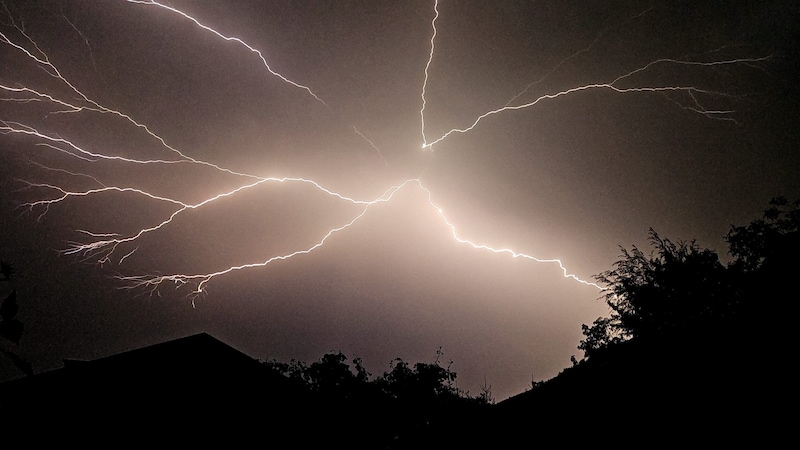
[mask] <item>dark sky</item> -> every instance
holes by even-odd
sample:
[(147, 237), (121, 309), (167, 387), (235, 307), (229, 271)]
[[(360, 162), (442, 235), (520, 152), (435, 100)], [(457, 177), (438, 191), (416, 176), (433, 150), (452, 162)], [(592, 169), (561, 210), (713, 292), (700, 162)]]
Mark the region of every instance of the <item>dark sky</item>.
[[(373, 374), (381, 374), (396, 356), (411, 362), (433, 360), (440, 345), (459, 376), (459, 387), (476, 394), (485, 376), (498, 400), (523, 391), (530, 381), (550, 378), (569, 365), (581, 337), (580, 326), (606, 313), (599, 289), (565, 277), (558, 265), (530, 259), (560, 259), (568, 273), (588, 282), (619, 258), (619, 246), (645, 246), (649, 227), (672, 240), (686, 239), (725, 253), (723, 237), (731, 226), (758, 218), (772, 196), (800, 196), (797, 90), (798, 8), (793, 1), (651, 1), (445, 1), (440, 4), (430, 65), (434, 1), (252, 1), (167, 3), (216, 31), (219, 36), (174, 11), (159, 6), (110, 1), (5, 1), (0, 18), (0, 159), (0, 257), (17, 268), (15, 280), (1, 289), (17, 288), (25, 333), (19, 345), (3, 343), (42, 371), (58, 367), (62, 358), (92, 359), (198, 332), (207, 332), (256, 358), (315, 360), (329, 350), (362, 357)], [(110, 238), (127, 239), (162, 223), (183, 208), (169, 223), (117, 245), (69, 254), (59, 252)], [(296, 253), (302, 254), (211, 277), (196, 291), (202, 279), (173, 276), (211, 274)], [(455, 240), (451, 224), (460, 240), (522, 254), (496, 253)], [(199, 206), (203, 201), (261, 180), (260, 184)], [(63, 192), (79, 193), (48, 205), (27, 203), (60, 198)], [(136, 281), (165, 277), (162, 283), (136, 287)], [(17, 375), (5, 359), (0, 365), (6, 377)], [(304, 179), (300, 181), (262, 181), (267, 177)]]

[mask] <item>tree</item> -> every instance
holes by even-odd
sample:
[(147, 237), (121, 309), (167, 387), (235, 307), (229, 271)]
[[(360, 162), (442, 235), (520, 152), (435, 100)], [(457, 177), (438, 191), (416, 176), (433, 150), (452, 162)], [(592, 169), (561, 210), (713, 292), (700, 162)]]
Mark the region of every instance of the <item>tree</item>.
[(796, 338), (790, 335), (795, 326), (792, 322), (794, 316), (793, 307), (797, 297), (795, 282), (797, 275), (800, 250), (800, 200), (792, 202), (780, 197), (772, 200), (762, 218), (744, 226), (733, 226), (726, 237), (733, 260), (730, 266), (731, 276), (735, 278), (738, 296), (742, 299), (738, 321), (770, 348), (775, 357), (781, 358), (781, 349)]
[(445, 399), (458, 397), (461, 393), (453, 386), (456, 376), (455, 372), (436, 363), (426, 363), (418, 362), (411, 368), (403, 359), (397, 358), (390, 364), (391, 370), (377, 381), (384, 391), (394, 398), (404, 402), (423, 403), (429, 403)]
[(756, 220), (745, 226), (733, 226), (725, 238), (729, 246), (729, 252), (735, 259), (731, 267), (741, 272), (755, 272), (762, 269), (777, 270), (769, 264), (776, 265), (790, 263), (797, 256), (791, 252), (797, 249), (800, 232), (800, 199), (791, 203), (782, 197), (776, 197), (770, 203), (770, 207), (765, 211), (762, 219)]
[[(0, 304), (0, 337), (14, 343), (14, 347), (18, 347), (21, 338), (24, 330), (24, 325), (16, 317), (19, 310), (19, 306), (17, 302), (17, 290), (13, 288), (10, 293), (6, 295)], [(14, 350), (3, 348), (2, 351), (14, 364), (19, 369), (26, 375), (33, 375), (32, 365), (24, 358), (20, 356), (15, 348)], [(0, 261), (0, 281), (7, 282), (11, 281), (14, 270), (11, 265), (4, 261)]]
[(733, 260), (725, 267), (714, 251), (700, 248), (695, 241), (675, 243), (660, 236), (651, 229), (649, 239), (653, 249), (648, 256), (634, 245), (631, 250), (623, 248), (621, 256), (612, 269), (595, 276), (598, 281), (607, 286), (604, 298), (611, 311), (609, 317), (600, 317), (590, 326), (582, 325), (584, 337), (578, 348), (588, 357), (600, 350), (630, 340), (674, 339), (678, 336), (727, 333), (734, 327), (748, 326), (752, 329), (768, 330), (771, 325), (762, 321), (755, 325), (753, 318), (778, 312), (787, 303), (773, 304), (780, 299), (786, 300), (787, 286), (797, 267), (796, 260), (800, 246), (800, 201), (792, 203), (777, 197), (762, 218), (746, 226), (733, 226), (726, 237)]
[(707, 249), (702, 249), (694, 242), (673, 242), (660, 236), (651, 229), (649, 241), (654, 248), (650, 255), (645, 254), (634, 245), (630, 251), (622, 247), (622, 258), (614, 264), (614, 269), (602, 273), (595, 278), (607, 286), (605, 300), (611, 311), (610, 317), (599, 317), (591, 327), (583, 325), (583, 331), (586, 338), (578, 348), (588, 352), (633, 338), (648, 338), (696, 326), (700, 322), (708, 320), (726, 304), (728, 289), (727, 272), (716, 253)]
[(370, 375), (363, 366), (360, 358), (354, 358), (355, 372), (352, 371), (345, 355), (341, 351), (326, 354), (318, 361), (311, 364), (306, 371), (306, 377), (312, 391), (320, 393), (326, 396), (342, 399), (348, 399), (366, 389)]

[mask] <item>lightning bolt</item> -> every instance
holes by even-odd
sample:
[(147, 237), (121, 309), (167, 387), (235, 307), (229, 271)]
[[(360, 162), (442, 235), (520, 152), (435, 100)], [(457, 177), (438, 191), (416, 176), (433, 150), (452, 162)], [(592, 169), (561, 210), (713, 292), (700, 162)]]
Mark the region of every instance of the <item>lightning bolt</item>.
[(610, 26), (599, 33), (591, 43), (586, 47), (570, 55), (563, 59), (551, 69), (538, 79), (528, 84), (523, 90), (512, 97), (504, 106), (510, 106), (515, 100), (524, 95), (533, 87), (543, 82), (555, 73), (570, 61), (585, 53), (590, 52), (599, 41), (609, 32), (614, 28), (618, 27), (623, 24), (630, 22), (652, 11), (653, 6), (650, 6), (649, 8), (640, 13), (629, 18), (620, 24), (616, 24), (615, 26)]
[(304, 90), (318, 101), (327, 107), (328, 105), (307, 86), (298, 83), (289, 79), (283, 75), (273, 70), (260, 50), (253, 47), (241, 39), (237, 37), (226, 36), (212, 28), (203, 24), (197, 19), (182, 11), (172, 7), (165, 5), (154, 0), (147, 1), (141, 0), (127, 0), (128, 2), (133, 3), (156, 6), (177, 14), (195, 23), (198, 27), (215, 35), (227, 41), (237, 43), (244, 47), (251, 52), (257, 55), (269, 73), (287, 83), (297, 88)]
[(521, 110), (533, 107), (546, 100), (552, 100), (569, 95), (592, 90), (607, 90), (621, 94), (630, 93), (659, 93), (680, 92), (688, 94), (693, 102), (694, 106), (685, 106), (678, 103), (682, 107), (710, 118), (735, 121), (732, 117), (724, 117), (736, 112), (731, 110), (713, 110), (701, 105), (697, 98), (696, 94), (705, 94), (711, 96), (730, 97), (726, 93), (689, 86), (649, 86), (619, 87), (619, 83), (647, 70), (658, 64), (668, 64), (711, 67), (715, 66), (763, 62), (772, 58), (768, 57), (734, 59), (721, 61), (704, 62), (698, 61), (687, 61), (672, 59), (658, 59), (617, 77), (612, 82), (588, 84), (574, 87), (557, 92), (542, 95), (529, 102), (519, 105), (507, 105), (486, 112), (480, 115), (469, 125), (463, 128), (454, 128), (429, 143), (423, 144), (423, 148), (431, 148), (455, 133), (467, 133), (476, 127), (483, 119), (506, 112)]
[(424, 77), (421, 92), (421, 97), (422, 103), (420, 111), (422, 143), (422, 148), (428, 147), (425, 132), (425, 122), (424, 113), (426, 106), (426, 99), (425, 97), (429, 76), (428, 72), (434, 56), (435, 46), (435, 40), (437, 32), (436, 27), (436, 21), (439, 17), (438, 4), (438, 0), (435, 0), (434, 7), (435, 14), (431, 22), (432, 33), (430, 41), (430, 52), (424, 70)]
[(368, 138), (363, 134), (354, 126), (352, 126), (354, 132), (367, 142), (377, 153), (381, 158), (384, 162), (388, 168), (389, 164), (382, 152), (374, 143), (373, 141)]
[[(38, 219), (42, 220), (51, 208), (77, 198), (92, 198), (104, 195), (133, 195), (150, 202), (171, 207), (165, 215), (132, 233), (100, 232), (88, 230), (76, 230), (87, 240), (73, 243), (61, 252), (65, 255), (76, 255), (104, 264), (114, 261), (120, 266), (140, 249), (142, 236), (166, 230), (179, 215), (231, 199), (243, 193), (268, 184), (284, 184), (311, 187), (333, 201), (354, 209), (340, 224), (311, 239), (307, 246), (285, 253), (267, 256), (257, 261), (235, 265), (204, 273), (156, 275), (121, 275), (117, 277), (129, 289), (143, 289), (157, 294), (163, 285), (190, 286), (193, 298), (203, 293), (213, 279), (236, 271), (262, 268), (281, 261), (309, 254), (322, 247), (331, 239), (349, 229), (379, 205), (389, 204), (399, 191), (414, 189), (424, 192), (427, 202), (448, 229), (453, 240), (476, 250), (508, 255), (514, 258), (557, 266), (564, 278), (600, 290), (605, 288), (569, 272), (560, 259), (542, 258), (510, 248), (499, 248), (462, 237), (419, 177), (407, 179), (384, 189), (377, 197), (358, 199), (333, 190), (310, 178), (264, 176), (239, 171), (204, 160), (197, 159), (171, 145), (140, 120), (91, 98), (69, 81), (31, 37), (11, 17), (11, 25), (20, 37), (15, 39), (0, 31), (0, 43), (8, 46), (25, 60), (38, 66), (68, 91), (72, 99), (41, 88), (3, 83), (0, 87), (7, 97), (0, 100), (16, 104), (39, 103), (50, 109), (45, 118), (57, 114), (101, 115), (120, 120), (144, 133), (169, 154), (169, 158), (136, 158), (114, 154), (107, 150), (89, 148), (61, 135), (43, 131), (31, 124), (0, 117), (0, 134), (34, 142), (36, 146), (58, 152), (87, 165), (102, 162), (124, 166), (166, 166), (185, 165), (209, 168), (238, 181), (236, 186), (194, 202), (132, 186), (112, 184), (100, 176), (47, 166), (31, 161), (42, 169), (92, 181), (93, 188), (71, 189), (62, 184), (21, 180), (27, 188), (50, 193), (47, 197), (21, 204), (30, 211), (41, 209)], [(618, 94), (662, 94), (679, 107), (708, 118), (735, 121), (732, 110), (707, 106), (702, 98), (728, 97), (727, 93), (686, 85), (657, 85), (635, 84), (638, 78), (662, 66), (692, 66), (709, 69), (721, 66), (745, 65), (755, 67), (771, 57), (729, 59), (708, 61), (664, 58), (655, 60), (629, 70), (608, 81), (582, 85), (542, 94), (519, 105), (513, 102), (528, 95), (530, 89), (551, 75), (568, 61), (590, 50), (605, 32), (601, 33), (589, 46), (565, 58), (541, 78), (531, 83), (504, 104), (480, 114), (464, 127), (453, 129), (430, 141), (426, 137), (426, 95), (429, 84), (429, 70), (435, 59), (436, 22), (439, 18), (439, 1), (434, 0), (431, 22), (430, 49), (424, 66), (419, 111), (422, 148), (430, 149), (455, 134), (467, 134), (487, 118), (530, 108), (567, 96), (594, 91), (607, 91)], [(312, 89), (273, 70), (263, 53), (240, 38), (223, 34), (183, 11), (153, 0), (126, 0), (130, 4), (153, 7), (181, 17), (202, 30), (228, 42), (237, 44), (255, 55), (268, 73), (331, 109)], [(388, 167), (388, 162), (376, 145), (353, 126), (352, 131), (369, 143)], [(66, 20), (88, 46), (88, 40), (73, 22)], [(689, 101), (680, 101), (667, 94), (683, 94)], [(633, 18), (649, 13), (649, 9)]]

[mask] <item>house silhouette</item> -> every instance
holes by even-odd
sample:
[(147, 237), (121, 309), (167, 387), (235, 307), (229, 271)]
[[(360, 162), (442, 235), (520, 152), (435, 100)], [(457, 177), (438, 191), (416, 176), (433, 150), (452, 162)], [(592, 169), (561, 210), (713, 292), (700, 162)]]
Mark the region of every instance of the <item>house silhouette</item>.
[(267, 369), (263, 364), (207, 334), (202, 333), (90, 361), (66, 361), (63, 368), (6, 382), (0, 385), (0, 417), (4, 425), (16, 424), (69, 433), (90, 434), (98, 430), (137, 431), (178, 433), (183, 425), (190, 425), (192, 430), (182, 429), (181, 433), (201, 432), (204, 436), (239, 430), (239, 434), (257, 429), (263, 435), (265, 428), (280, 431), (303, 416), (304, 392), (286, 378)]

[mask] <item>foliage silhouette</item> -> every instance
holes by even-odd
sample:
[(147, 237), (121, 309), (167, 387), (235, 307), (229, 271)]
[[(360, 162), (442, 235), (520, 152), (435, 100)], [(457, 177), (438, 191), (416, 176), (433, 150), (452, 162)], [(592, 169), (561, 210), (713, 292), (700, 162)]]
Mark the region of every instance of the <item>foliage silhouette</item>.
[(366, 448), (418, 448), (445, 429), (450, 428), (462, 417), (473, 414), (489, 404), (489, 396), (472, 397), (455, 386), (457, 375), (449, 366), (442, 366), (439, 361), (443, 351), (439, 349), (434, 363), (419, 362), (411, 365), (400, 358), (391, 361), (388, 371), (375, 378), (364, 368), (360, 358), (353, 358), (351, 366), (343, 352), (332, 352), (324, 355), (317, 361), (309, 365), (293, 360), (288, 363), (271, 360), (262, 363), (272, 370), (288, 378), (304, 388), (306, 393), (307, 420), (325, 427), (328, 433), (337, 434), (358, 426), (351, 431), (359, 436), (358, 446)]
[(737, 332), (748, 326), (753, 334), (758, 327), (761, 333), (776, 328), (764, 321), (754, 322), (755, 317), (766, 319), (764, 312), (775, 313), (774, 304), (784, 293), (800, 247), (800, 201), (791, 203), (782, 198), (775, 198), (762, 218), (746, 226), (733, 226), (726, 237), (732, 261), (725, 266), (714, 251), (700, 248), (694, 241), (673, 243), (650, 229), (650, 240), (653, 250), (648, 256), (634, 245), (630, 251), (622, 247), (621, 259), (616, 262), (613, 269), (598, 275), (596, 279), (608, 287), (604, 298), (611, 311), (609, 317), (598, 317), (591, 326), (583, 324), (582, 329), (585, 338), (579, 346), (587, 358), (630, 339), (655, 340), (675, 338), (679, 335), (694, 336)]
[[(24, 329), (24, 324), (16, 318), (19, 308), (17, 301), (17, 289), (12, 289), (10, 293), (6, 295), (0, 304), (0, 337), (14, 344), (14, 349), (2, 348), (2, 352), (6, 355), (19, 370), (26, 375), (33, 375), (33, 369), (31, 363), (18, 354), (18, 348)], [(10, 282), (15, 271), (11, 265), (4, 261), (0, 261), (0, 281), (5, 282)]]
[(800, 230), (800, 199), (791, 203), (781, 196), (770, 201), (770, 208), (765, 211), (762, 219), (756, 220), (745, 226), (733, 226), (726, 237), (726, 241), (730, 248), (729, 253), (736, 258), (731, 267), (742, 273), (754, 273), (760, 270), (781, 272), (781, 266), (788, 261), (793, 261), (795, 256), (790, 251), (797, 248)]

